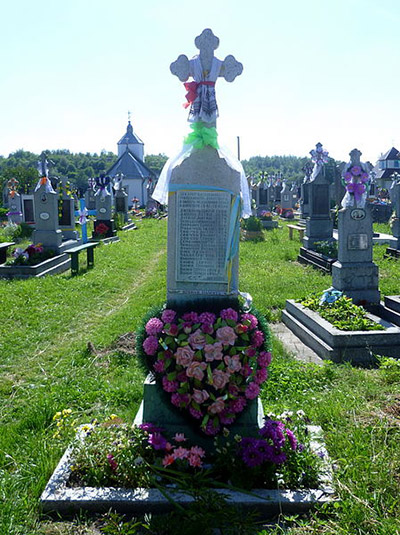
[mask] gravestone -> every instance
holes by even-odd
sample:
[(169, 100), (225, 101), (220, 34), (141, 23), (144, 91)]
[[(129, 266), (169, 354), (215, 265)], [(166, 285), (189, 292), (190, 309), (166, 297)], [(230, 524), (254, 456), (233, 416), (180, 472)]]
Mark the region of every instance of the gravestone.
[[(188, 121), (197, 120), (197, 124), (193, 130), (196, 135), (192, 140), (184, 156), (177, 161), (171, 160), (164, 168), (152, 197), (162, 204), (168, 203), (167, 307), (178, 311), (219, 309), (230, 306), (238, 308), (238, 268), (239, 224), (241, 196), (244, 204), (243, 215), (247, 216), (251, 213), (248, 186), (243, 170), (238, 160), (232, 158), (215, 143), (216, 138), (215, 123), (218, 113), (214, 95), (204, 96), (207, 106), (203, 109), (203, 94), (201, 86), (196, 94), (201, 102), (193, 101)], [(214, 83), (219, 74), (230, 82), (242, 72), (242, 65), (229, 55), (223, 62), (214, 58), (213, 53), (219, 41), (210, 30), (204, 30), (195, 42), (200, 51), (199, 56), (189, 62), (186, 56), (180, 56), (171, 66), (171, 72), (185, 82), (194, 66), (199, 74), (195, 79), (197, 85), (206, 72), (213, 72)], [(160, 408), (160, 399), (156, 391), (156, 385), (145, 385), (141, 417), (146, 421), (158, 422), (170, 430), (185, 432), (188, 437), (198, 434), (175, 409), (171, 417), (169, 409)], [(257, 433), (259, 422), (258, 402), (254, 400), (249, 406), (248, 412), (242, 414), (241, 429), (249, 433)], [(204, 135), (208, 142), (196, 147), (197, 140)], [(203, 438), (211, 448), (212, 440)]]
[(283, 215), (285, 212), (294, 210), (293, 209), (293, 195), (289, 188), (287, 183), (283, 180), (282, 188), (280, 193), (281, 197), (281, 214)]
[(45, 250), (53, 250), (59, 253), (62, 242), (62, 233), (59, 227), (58, 195), (54, 190), (48, 176), (48, 163), (44, 154), (42, 153), (41, 161), (39, 163), (39, 172), (40, 178), (33, 194), (34, 201), (34, 219), (36, 223), (35, 229), (33, 233), (33, 244), (41, 243)]
[(96, 210), (96, 204), (95, 189), (94, 191), (95, 185), (95, 179), (93, 178), (89, 178), (88, 181), (88, 188), (85, 193), (85, 197), (84, 195), (86, 209), (89, 211), (93, 211)]
[(114, 197), (115, 207), (115, 212), (123, 217), (124, 222), (128, 222), (129, 217), (128, 216), (128, 195), (122, 185), (122, 181), (124, 177), (123, 173), (118, 173), (114, 178), (114, 187), (115, 193)]
[(28, 195), (24, 194), (21, 196), (22, 200), (22, 204), (23, 220), (25, 223), (32, 224), (35, 222), (34, 199), (33, 195)]
[(303, 246), (307, 249), (314, 250), (316, 242), (329, 241), (333, 241), (333, 222), (330, 216), (330, 182), (325, 171), (325, 165), (328, 161), (328, 152), (324, 150), (321, 143), (317, 143), (316, 149), (311, 151), (312, 158), (314, 162), (313, 172), (308, 183), (309, 207), (309, 214), (306, 220), (306, 227), (305, 236), (303, 240)]
[(391, 187), (389, 191), (391, 201), (393, 208), (393, 214), (391, 224), (392, 235), (396, 238), (396, 242), (393, 247), (387, 248), (387, 254), (398, 257), (400, 256), (400, 176), (395, 176), (392, 183)]
[(103, 238), (108, 238), (116, 236), (115, 224), (112, 218), (112, 213), (113, 207), (111, 191), (111, 181), (109, 176), (107, 176), (102, 172), (99, 177), (96, 178), (96, 183), (97, 189), (95, 194), (96, 206), (96, 219), (94, 222), (93, 238), (97, 238), (100, 236)]
[(355, 149), (350, 154), (351, 161), (342, 168), (342, 175), (346, 183), (346, 193), (342, 203), (342, 208), (338, 214), (338, 259), (332, 266), (332, 285), (334, 289), (342, 291), (357, 304), (378, 305), (380, 301), (378, 274), (378, 266), (372, 261), (373, 255), (373, 223), (369, 205), (366, 204), (368, 177), (369, 170), (366, 164), (360, 162), (361, 152)]
[(79, 240), (79, 234), (75, 229), (75, 201), (71, 190), (69, 181), (65, 179), (60, 180), (58, 185), (59, 193), (58, 205), (59, 213), (59, 227), (62, 232), (63, 240)]
[[(169, 181), (168, 208), (168, 257), (167, 280), (167, 307), (178, 308), (195, 301), (198, 305), (211, 305), (219, 302), (237, 304), (238, 294), (238, 249), (241, 183), (240, 163), (227, 162), (227, 157), (221, 157), (221, 151), (211, 146), (205, 146), (200, 150), (195, 150), (172, 170)], [(222, 62), (213, 56), (219, 41), (210, 30), (205, 30), (195, 40), (196, 47), (200, 50), (199, 56), (189, 61), (183, 54), (171, 66), (171, 72), (184, 82), (192, 75), (199, 86), (200, 98), (187, 99), (192, 104), (188, 120), (208, 129), (214, 128), (218, 114), (214, 88), (216, 79), (222, 76), (228, 81), (233, 81), (243, 70), (242, 65), (229, 55)], [(152, 197), (161, 203), (156, 190)]]
[(313, 167), (308, 161), (302, 169), (305, 174), (303, 181), (301, 185), (300, 194), (300, 216), (304, 223), (306, 219), (309, 215), (309, 182), (313, 171)]
[(9, 211), (8, 209), (7, 215), (9, 223), (18, 224), (22, 222), (22, 203), (20, 194), (16, 191), (19, 183), (15, 178), (11, 178), (7, 183), (8, 191), (8, 200), (7, 204)]

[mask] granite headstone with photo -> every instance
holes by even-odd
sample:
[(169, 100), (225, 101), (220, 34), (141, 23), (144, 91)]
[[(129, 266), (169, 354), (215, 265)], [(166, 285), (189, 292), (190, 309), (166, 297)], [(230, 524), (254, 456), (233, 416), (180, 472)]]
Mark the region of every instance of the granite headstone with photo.
[(356, 304), (373, 305), (379, 304), (380, 300), (378, 273), (378, 267), (373, 261), (373, 223), (370, 208), (366, 202), (370, 170), (368, 166), (360, 161), (361, 152), (355, 149), (350, 152), (350, 162), (342, 167), (342, 175), (344, 179), (346, 190), (338, 216), (338, 260), (332, 265), (332, 285), (336, 290), (340, 290), (353, 300)]

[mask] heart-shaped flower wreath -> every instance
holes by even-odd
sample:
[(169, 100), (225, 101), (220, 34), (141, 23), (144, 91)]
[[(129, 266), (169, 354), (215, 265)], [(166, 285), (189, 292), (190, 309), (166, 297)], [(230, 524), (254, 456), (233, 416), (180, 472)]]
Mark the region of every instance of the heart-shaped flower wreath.
[(241, 313), (231, 308), (223, 309), (218, 315), (210, 312), (197, 313), (189, 312), (179, 316), (174, 310), (166, 309), (160, 314), (146, 322), (144, 335), (141, 340), (141, 348), (151, 361), (151, 365), (161, 386), (170, 396), (172, 404), (187, 411), (194, 419), (198, 420), (200, 428), (208, 435), (216, 435), (222, 427), (234, 422), (237, 416), (246, 406), (248, 401), (256, 398), (260, 391), (260, 386), (267, 378), (267, 368), (271, 361), (271, 355), (266, 345), (265, 326), (261, 326), (256, 316), (250, 313)]

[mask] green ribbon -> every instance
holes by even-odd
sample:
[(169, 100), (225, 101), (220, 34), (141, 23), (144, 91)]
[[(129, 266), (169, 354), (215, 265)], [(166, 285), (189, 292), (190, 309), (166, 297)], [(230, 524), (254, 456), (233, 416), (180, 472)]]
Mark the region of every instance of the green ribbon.
[(201, 149), (206, 146), (210, 146), (214, 148), (214, 149), (218, 149), (219, 147), (217, 139), (218, 135), (215, 127), (208, 127), (202, 122), (195, 122), (190, 125), (193, 131), (184, 138), (184, 143), (193, 145), (197, 149)]

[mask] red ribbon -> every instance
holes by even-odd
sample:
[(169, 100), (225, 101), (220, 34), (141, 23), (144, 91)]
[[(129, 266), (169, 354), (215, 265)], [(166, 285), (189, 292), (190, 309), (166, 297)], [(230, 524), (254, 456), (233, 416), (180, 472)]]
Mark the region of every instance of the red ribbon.
[(197, 90), (200, 85), (205, 85), (214, 87), (215, 86), (215, 82), (209, 81), (201, 81), (197, 83), (198, 82), (192, 81), (194, 82), (188, 82), (184, 83), (185, 88), (188, 92), (185, 96), (188, 102), (183, 104), (184, 108), (188, 107), (194, 102), (197, 97)]

